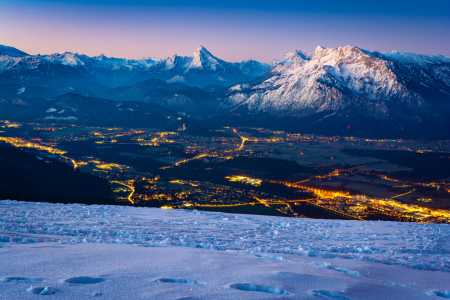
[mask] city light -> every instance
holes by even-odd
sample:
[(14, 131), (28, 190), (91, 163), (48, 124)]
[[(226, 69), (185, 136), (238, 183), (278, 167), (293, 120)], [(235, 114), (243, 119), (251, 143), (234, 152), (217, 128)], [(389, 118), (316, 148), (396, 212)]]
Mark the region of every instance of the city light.
[[(48, 131), (49, 138), (37, 137), (0, 137), (0, 141), (8, 143), (15, 147), (32, 149), (71, 165), (74, 169), (95, 174), (106, 179), (112, 184), (119, 184), (119, 188), (112, 185), (116, 200), (144, 206), (149, 201), (158, 201), (165, 208), (199, 209), (204, 208), (241, 208), (261, 205), (267, 209), (292, 217), (306, 217), (295, 211), (299, 206), (306, 205), (316, 208), (330, 215), (347, 219), (366, 220), (374, 217), (389, 220), (440, 223), (450, 223), (450, 211), (443, 209), (420, 206), (435, 203), (435, 199), (425, 196), (413, 198), (418, 205), (402, 203), (396, 199), (402, 199), (423, 187), (432, 188), (440, 193), (450, 192), (450, 183), (446, 181), (412, 182), (396, 179), (386, 173), (378, 173), (365, 169), (371, 163), (360, 163), (356, 166), (340, 168), (338, 163), (330, 173), (321, 172), (317, 175), (300, 175), (297, 181), (277, 180), (251, 177), (243, 175), (230, 175), (225, 177), (229, 182), (243, 184), (230, 186), (216, 183), (175, 178), (160, 180), (160, 174), (138, 172), (134, 166), (92, 156), (77, 156), (69, 157), (67, 151), (59, 149), (60, 141), (89, 142), (99, 149), (103, 149), (125, 144), (155, 147), (155, 151), (147, 147), (145, 151), (159, 155), (167, 164), (157, 169), (162, 175), (180, 171), (179, 167), (190, 161), (201, 160), (202, 172), (215, 171), (216, 165), (239, 157), (253, 158), (278, 157), (282, 154), (277, 149), (293, 153), (286, 159), (295, 160), (297, 155), (311, 155), (311, 150), (304, 145), (327, 144), (343, 140), (347, 142), (374, 143), (376, 147), (405, 150), (424, 153), (432, 151), (421, 146), (415, 148), (403, 140), (371, 140), (352, 137), (328, 137), (313, 135), (294, 134), (255, 128), (264, 135), (258, 139), (244, 136), (235, 128), (224, 127), (216, 132), (232, 132), (235, 136), (202, 137), (194, 136), (181, 132), (124, 129), (118, 128), (80, 127), (80, 133), (76, 135), (64, 133), (67, 129), (76, 128), (76, 125), (58, 126), (31, 124), (35, 130)], [(337, 187), (330, 188), (332, 183), (354, 175), (395, 183), (388, 186), (399, 191), (389, 198), (350, 193)], [(258, 191), (264, 182), (285, 186), (313, 195), (307, 199), (290, 199)], [(122, 152), (121, 156), (129, 156), (138, 159), (142, 153), (140, 149), (138, 154)], [(336, 158), (336, 154), (324, 154), (319, 152), (320, 159)], [(4, 128), (22, 126), (13, 122), (5, 123)], [(198, 170), (196, 165), (189, 165), (180, 170)], [(321, 169), (316, 165), (307, 167), (317, 172)], [(135, 186), (137, 182), (144, 182), (144, 188)], [(328, 189), (321, 187), (320, 182), (330, 185)], [(246, 129), (238, 129), (247, 134)], [(266, 150), (258, 151), (258, 146)], [(171, 144), (178, 144), (173, 149)], [(442, 153), (442, 158), (449, 158)]]
[(228, 181), (235, 182), (239, 182), (245, 184), (256, 186), (260, 186), (262, 181), (261, 179), (245, 177), (246, 176), (230, 176), (228, 177), (224, 177), (230, 180)]

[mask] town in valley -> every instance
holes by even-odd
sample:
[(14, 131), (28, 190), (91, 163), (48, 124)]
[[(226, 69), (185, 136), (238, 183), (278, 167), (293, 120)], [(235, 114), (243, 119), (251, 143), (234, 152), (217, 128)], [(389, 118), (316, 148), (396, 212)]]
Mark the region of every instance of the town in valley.
[[(71, 167), (77, 172), (87, 173), (106, 180), (110, 188), (109, 199), (120, 205), (160, 207), (166, 209), (200, 210), (306, 218), (344, 219), (351, 220), (385, 220), (407, 222), (438, 223), (450, 223), (450, 141), (441, 140), (369, 139), (346, 136), (327, 136), (291, 133), (260, 128), (226, 127), (198, 132), (189, 128), (184, 124), (175, 131), (169, 131), (156, 128), (123, 128), (93, 127), (68, 124), (22, 123), (3, 120), (0, 124), (0, 142), (3, 146), (14, 147), (32, 155), (34, 159), (51, 164), (62, 163)], [(427, 171), (432, 166), (433, 172)]]

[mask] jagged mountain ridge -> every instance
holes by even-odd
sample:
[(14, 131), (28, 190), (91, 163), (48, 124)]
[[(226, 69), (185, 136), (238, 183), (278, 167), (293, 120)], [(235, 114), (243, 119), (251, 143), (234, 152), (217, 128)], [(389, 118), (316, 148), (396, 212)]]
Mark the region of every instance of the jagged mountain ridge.
[(205, 47), (201, 46), (190, 56), (179, 56), (175, 54), (168, 58), (160, 61), (151, 66), (146, 70), (139, 73), (131, 80), (135, 82), (151, 79), (158, 79), (165, 80), (170, 83), (177, 82), (199, 87), (204, 87), (211, 84), (232, 85), (242, 81), (247, 81), (261, 75), (271, 67), (269, 65), (257, 62), (253, 60), (247, 60), (240, 63), (232, 63), (224, 61), (214, 56)]
[(395, 126), (400, 130), (412, 123), (428, 125), (445, 119), (446, 113), (450, 112), (450, 57), (439, 55), (422, 55), (399, 52), (391, 52), (383, 53), (366, 51), (353, 46), (334, 48), (323, 48), (319, 46), (313, 54), (297, 51), (288, 54), (263, 76), (251, 82), (236, 85), (229, 89), (225, 98), (219, 105), (217, 113), (231, 115), (238, 117), (266, 114), (275, 118), (287, 117), (297, 119), (315, 116), (311, 120), (310, 129), (322, 122), (331, 126), (339, 119), (349, 119), (347, 123), (356, 118), (361, 122), (366, 118)]
[(283, 65), (291, 63), (301, 63), (305, 60), (311, 60), (312, 56), (312, 54), (308, 52), (300, 50), (294, 50), (296, 51), (286, 53), (281, 60), (274, 60), (270, 65), (272, 68), (277, 66), (278, 65)]
[(240, 63), (231, 63), (220, 59), (211, 54), (207, 49), (201, 46), (190, 56), (179, 56), (175, 54), (165, 59), (149, 57), (136, 60), (108, 57), (102, 55), (91, 57), (82, 54), (67, 52), (60, 54), (56, 53), (48, 55), (30, 55), (12, 47), (0, 46), (0, 83), (30, 84), (37, 85), (51, 85), (60, 89), (66, 89), (70, 86), (68, 82), (61, 82), (65, 79), (71, 79), (72, 88), (79, 89), (90, 89), (97, 93), (103, 92), (109, 88), (130, 85), (149, 79), (159, 79), (171, 82), (181, 82), (193, 86), (203, 87), (212, 84), (232, 85), (242, 81), (248, 81), (262, 74), (269, 69), (270, 65), (251, 60), (244, 61)]

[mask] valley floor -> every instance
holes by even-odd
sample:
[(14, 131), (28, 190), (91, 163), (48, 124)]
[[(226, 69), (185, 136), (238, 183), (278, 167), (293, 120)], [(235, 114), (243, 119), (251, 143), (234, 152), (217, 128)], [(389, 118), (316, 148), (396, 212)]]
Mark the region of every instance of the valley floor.
[(445, 225), (408, 223), (297, 219), (263, 216), (235, 215), (222, 213), (111, 206), (92, 206), (6, 201), (0, 201), (0, 299), (34, 299), (40, 295), (50, 295), (51, 299), (90, 299), (94, 296), (100, 299), (344, 299), (436, 299), (450, 297), (450, 227)]

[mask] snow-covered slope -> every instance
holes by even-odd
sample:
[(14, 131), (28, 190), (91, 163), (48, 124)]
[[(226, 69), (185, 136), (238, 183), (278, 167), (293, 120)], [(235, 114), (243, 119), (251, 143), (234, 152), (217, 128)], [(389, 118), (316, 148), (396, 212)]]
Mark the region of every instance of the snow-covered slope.
[(279, 65), (283, 65), (293, 63), (301, 63), (306, 60), (307, 61), (311, 60), (312, 56), (313, 55), (305, 51), (299, 50), (295, 50), (294, 52), (290, 52), (285, 54), (281, 60), (274, 60), (270, 65), (271, 67), (275, 67)]
[(107, 299), (370, 299), (427, 299), (431, 296), (447, 298), (450, 294), (449, 226), (444, 225), (408, 223), (297, 219), (274, 217), (128, 207), (72, 205), (0, 201), (0, 249), (3, 262), (0, 285), (2, 295), (8, 299), (32, 299), (37, 294), (53, 294), (54, 299), (89, 299), (93, 296), (101, 296)]
[(263, 74), (271, 68), (271, 65), (263, 63), (250, 59), (251, 60), (245, 60), (240, 63), (235, 63), (235, 65), (239, 68), (241, 72), (249, 76), (256, 77), (257, 77)]
[(27, 56), (30, 55), (13, 47), (6, 46), (0, 45), (0, 56), (20, 57)]
[[(353, 46), (334, 48), (325, 48), (318, 46), (313, 55), (298, 50), (287, 54), (282, 60), (274, 62), (274, 67), (258, 80), (253, 81), (244, 88), (240, 85), (230, 88), (227, 96), (220, 105), (218, 111), (220, 113), (254, 114), (263, 113), (279, 117), (305, 117), (323, 113), (322, 118), (326, 115), (336, 114), (342, 118), (356, 116), (362, 119), (366, 117), (396, 123), (402, 122), (423, 123), (435, 113), (449, 111), (450, 95), (450, 57), (439, 55), (424, 55), (396, 52), (383, 53), (366, 51)], [(320, 121), (318, 117), (311, 122)]]
[[(388, 52), (378, 53), (383, 57), (403, 63), (412, 63), (421, 65), (425, 66), (431, 64), (446, 64), (450, 63), (450, 56), (440, 55), (434, 54), (436, 55), (428, 55), (412, 53), (396, 51), (391, 51), (393, 52)], [(373, 51), (372, 55), (377, 55)]]

